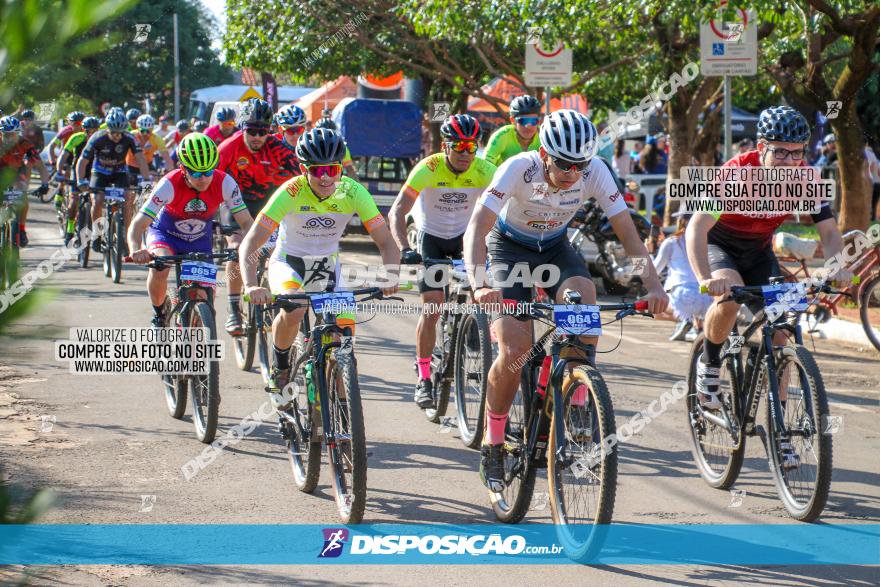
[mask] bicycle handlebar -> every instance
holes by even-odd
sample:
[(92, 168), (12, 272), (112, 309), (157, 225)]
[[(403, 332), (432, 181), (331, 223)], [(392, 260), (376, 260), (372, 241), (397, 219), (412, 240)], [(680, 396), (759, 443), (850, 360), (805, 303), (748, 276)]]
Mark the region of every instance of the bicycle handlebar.
[[(212, 261), (216, 259), (229, 260), (237, 257), (237, 251), (232, 249), (228, 249), (222, 253), (188, 253), (180, 255), (160, 256), (152, 256), (152, 261), (145, 264), (145, 266), (156, 269), (164, 269), (171, 265), (177, 265), (187, 261)], [(131, 256), (127, 256), (122, 259), (127, 263), (133, 262)]]

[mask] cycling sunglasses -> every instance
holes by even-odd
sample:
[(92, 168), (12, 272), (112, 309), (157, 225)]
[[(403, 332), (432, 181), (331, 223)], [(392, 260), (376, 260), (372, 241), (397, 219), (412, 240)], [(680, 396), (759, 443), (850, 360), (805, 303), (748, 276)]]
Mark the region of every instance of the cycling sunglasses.
[(304, 133), (305, 127), (303, 126), (281, 125), (280, 126), (283, 132), (288, 132), (299, 135)]
[(211, 177), (215, 170), (213, 169), (207, 171), (201, 172), (195, 172), (188, 169), (184, 167), (185, 171), (190, 177), (194, 179), (198, 179), (204, 177)]
[(459, 141), (447, 141), (446, 144), (450, 146), (455, 152), (467, 152), (472, 154), (476, 152), (478, 147), (476, 141), (466, 140), (461, 140)]
[(318, 178), (325, 176), (336, 177), (342, 173), (343, 166), (340, 162), (335, 164), (327, 164), (306, 166), (308, 173)]
[(151, 129), (139, 129), (140, 134), (144, 134), (145, 135), (150, 134), (154, 131)]
[(551, 159), (557, 168), (564, 172), (578, 171), (579, 172), (584, 170), (589, 165), (589, 161), (577, 162), (573, 162), (551, 156)]
[(237, 124), (236, 123), (235, 121), (224, 121), (220, 123), (221, 126), (227, 128), (233, 127)]
[(247, 134), (251, 136), (260, 137), (266, 136), (270, 133), (269, 129), (265, 127), (249, 127), (244, 129)]
[(537, 116), (521, 116), (515, 118), (516, 122), (524, 126), (534, 126), (538, 125), (540, 118)]

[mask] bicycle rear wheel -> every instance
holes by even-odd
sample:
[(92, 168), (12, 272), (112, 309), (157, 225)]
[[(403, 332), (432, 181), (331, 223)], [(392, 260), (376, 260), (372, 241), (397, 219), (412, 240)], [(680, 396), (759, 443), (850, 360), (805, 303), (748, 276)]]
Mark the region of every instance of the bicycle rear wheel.
[(235, 353), (236, 363), (239, 369), (245, 371), (249, 371), (253, 365), (256, 348), (257, 330), (257, 317), (258, 307), (243, 299), (242, 298), (241, 303), (242, 314), (246, 317), (245, 330), (245, 335), (233, 338)]
[(108, 224), (107, 229), (107, 237), (103, 243), (104, 247), (102, 252), (103, 270), (105, 276), (110, 278), (112, 271), (112, 265), (111, 261), (112, 253), (112, 249), (111, 244), (115, 237), (115, 220), (112, 213), (106, 216)]
[(367, 484), (367, 460), (364, 421), (355, 361), (353, 356), (340, 361), (332, 360), (328, 361), (327, 376), (331, 432), (337, 441), (327, 443), (327, 452), (332, 478), (332, 482), (338, 510), (343, 523), (348, 524), (356, 524), (362, 521), (365, 509)]
[(576, 366), (563, 383), (564, 436), (568, 443), (561, 462), (557, 457), (556, 428), (561, 424), (552, 418), (547, 451), (551, 511), (558, 537), (567, 556), (572, 559), (582, 561), (593, 556), (601, 546), (607, 526), (611, 522), (616, 494), (618, 452), (616, 444), (609, 447), (602, 442), (616, 432), (611, 396), (599, 371), (588, 365)]
[[(197, 438), (202, 442), (208, 444), (212, 442), (215, 437), (218, 420), (220, 397), (219, 388), (219, 361), (208, 361), (208, 372), (204, 374), (186, 376), (189, 388), (190, 401), (193, 407), (193, 419)], [(192, 308), (190, 314), (190, 328), (207, 328), (209, 332), (208, 340), (216, 340), (216, 327), (211, 309), (207, 302), (198, 302)]]
[[(435, 406), (424, 409), (424, 415), (429, 422), (440, 423), (442, 417), (446, 414), (452, 382), (451, 355), (455, 341), (449, 340), (450, 334), (445, 331), (447, 327), (451, 328), (451, 321), (455, 318), (447, 312), (436, 324), (436, 340), (431, 359), (431, 368), (433, 375), (433, 379), (435, 398)], [(446, 367), (442, 368), (444, 356), (447, 362)]]
[(880, 337), (877, 333), (880, 328), (880, 290), (880, 274), (876, 274), (867, 281), (861, 288), (859, 301), (861, 322), (868, 338), (875, 348), (880, 352)]
[[(256, 334), (257, 344), (257, 351), (260, 370), (264, 383), (268, 384), (272, 362), (273, 350), (271, 344), (271, 333), (272, 325), (275, 315), (275, 310), (267, 309), (265, 305), (256, 306), (256, 318), (257, 330)], [(268, 288), (268, 279), (265, 274), (260, 281), (262, 287)]]
[[(765, 401), (766, 425), (768, 440), (769, 465), (781, 499), (790, 515), (797, 520), (809, 522), (815, 520), (821, 513), (826, 505), (830, 487), (832, 471), (832, 435), (834, 422), (829, 419), (828, 402), (821, 374), (811, 353), (804, 346), (792, 345), (781, 348), (777, 369), (780, 390), (788, 392), (784, 414), (785, 430), (777, 431), (770, 413), (770, 401)], [(797, 457), (797, 465), (786, 464), (779, 448), (779, 441), (788, 439)]]
[(459, 433), (462, 443), (469, 448), (479, 448), (482, 438), (488, 377), (493, 359), (488, 320), (486, 314), (467, 314), (462, 318), (454, 348), (455, 364), (455, 372), (454, 383)]
[(526, 366), (521, 377), (521, 382), (509, 411), (504, 444), (505, 487), (501, 493), (488, 492), (496, 518), (504, 523), (518, 523), (523, 519), (529, 508), (533, 497), (536, 473), (536, 468), (529, 460), (526, 445), (526, 428), (529, 422), (533, 380), (526, 372)]
[[(688, 426), (691, 432), (692, 450), (695, 463), (704, 481), (713, 488), (724, 489), (731, 487), (737, 478), (742, 467), (745, 451), (745, 438), (740, 438), (737, 444), (729, 431), (705, 418), (700, 407), (696, 386), (696, 376), (697, 362), (702, 352), (704, 336), (700, 335), (693, 344), (690, 358), (687, 384), (688, 390), (686, 399)], [(735, 429), (740, 433), (740, 415), (735, 405), (734, 390), (735, 374), (731, 357), (725, 357), (721, 369), (719, 391), (721, 399)]]
[(121, 210), (117, 210), (113, 215), (113, 221), (109, 238), (111, 239), (110, 247), (111, 275), (114, 283), (120, 283), (121, 279), (123, 263), (122, 260), (125, 247), (125, 231), (124, 218)]
[[(187, 377), (171, 375), (161, 375), (164, 389), (167, 409), (172, 418), (177, 419), (182, 419), (186, 409), (188, 388), (186, 378)], [(166, 298), (163, 314), (169, 316), (171, 307), (170, 301)], [(179, 327), (177, 323), (177, 315), (169, 317), (172, 321), (170, 324)]]
[(95, 238), (91, 233), (92, 228), (91, 217), (91, 205), (85, 195), (81, 195), (79, 208), (77, 214), (75, 239), (77, 243), (78, 252), (78, 260), (82, 268), (87, 268), (91, 249), (91, 242), (88, 240), (83, 241), (84, 232), (88, 232), (91, 238)]

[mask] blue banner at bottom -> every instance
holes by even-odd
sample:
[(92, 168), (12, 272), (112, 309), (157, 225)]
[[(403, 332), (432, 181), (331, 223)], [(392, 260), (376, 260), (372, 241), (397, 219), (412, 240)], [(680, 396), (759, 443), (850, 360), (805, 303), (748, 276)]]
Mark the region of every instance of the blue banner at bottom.
[(0, 564), (53, 565), (126, 564), (169, 565), (436, 564), (570, 564), (574, 563), (628, 565), (686, 564), (705, 565), (880, 565), (880, 524), (792, 525), (647, 525), (615, 524), (597, 527), (538, 525), (450, 525), (382, 524), (347, 526), (317, 525), (117, 525), (0, 525)]

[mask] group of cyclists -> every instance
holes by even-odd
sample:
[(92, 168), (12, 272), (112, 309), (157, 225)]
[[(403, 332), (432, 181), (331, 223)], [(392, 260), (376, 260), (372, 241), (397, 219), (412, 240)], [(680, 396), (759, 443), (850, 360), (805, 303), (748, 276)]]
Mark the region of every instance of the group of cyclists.
[[(545, 290), (552, 303), (563, 303), (565, 290), (578, 292), (583, 304), (596, 304), (596, 291), (587, 268), (566, 237), (568, 227), (591, 197), (602, 208), (628, 256), (650, 259), (642, 278), (649, 312), (664, 312), (669, 301), (608, 165), (592, 155), (598, 131), (584, 113), (565, 109), (543, 114), (541, 102), (531, 96), (518, 96), (510, 103), (510, 122), (492, 134), (481, 157), (481, 124), (469, 114), (453, 114), (441, 124), (442, 149), (415, 164), (385, 220), (370, 194), (349, 169), (351, 158), (343, 138), (328, 117), (308, 129), (304, 110), (289, 104), (276, 112), (262, 99), (243, 103), (239, 113), (227, 107), (216, 113), (218, 123), (199, 132), (181, 123), (165, 138), (155, 135), (156, 122), (149, 114), (112, 108), (103, 120), (74, 111), (55, 140), (63, 148), (54, 163), (57, 179), (74, 183), (68, 202), (68, 241), (72, 236), (77, 194), (109, 185), (126, 188), (127, 246), (133, 261), (144, 265), (156, 257), (211, 251), (214, 218), (239, 228), (227, 243), (238, 250), (238, 261), (226, 264), (229, 313), (226, 329), (232, 337), (243, 334), (242, 294), (255, 304), (270, 303), (272, 295), (301, 292), (316, 258), (340, 280), (339, 246), (348, 221), (357, 214), (377, 247), (388, 273), (381, 287), (385, 295), (396, 293), (399, 264), (419, 265), (430, 259), (463, 259), (475, 304), (497, 304), (504, 300), (531, 301), (534, 293), (529, 285), (507, 279), (516, 269), (526, 268), (526, 276), (544, 264), (559, 267), (560, 279)], [(707, 410), (719, 409), (718, 392), (722, 347), (736, 318), (738, 304), (721, 302), (733, 285), (765, 285), (781, 272), (771, 247), (771, 237), (786, 215), (695, 214), (687, 230), (687, 249), (697, 279), (715, 300), (705, 319), (706, 335), (696, 381), (701, 404)], [(531, 324), (517, 316), (501, 316), (492, 325), (499, 348), (488, 375), (485, 427), (480, 466), (482, 482), (495, 493), (505, 488), (503, 446), (509, 411), (520, 380), (521, 359), (532, 346)], [(790, 106), (776, 106), (760, 112), (756, 148), (727, 161), (726, 166), (803, 166), (810, 130), (806, 118)], [(274, 361), (267, 389), (274, 407), (282, 409), (290, 403), (291, 351), (305, 309), (279, 311), (272, 325)], [(438, 314), (428, 310), (419, 317), (415, 339), (417, 374), (414, 400), (423, 410), (435, 405), (431, 366)], [(50, 180), (22, 119), (1, 117), (2, 141), (0, 167), (25, 168), (32, 161), (40, 172), (42, 190)], [(156, 327), (167, 325), (167, 270), (150, 269), (146, 282)], [(828, 206), (813, 215), (827, 259), (843, 250), (842, 236)], [(418, 286), (425, 308), (438, 308), (444, 292), (421, 279)], [(276, 230), (278, 236), (267, 262), (268, 289), (256, 280), (261, 248), (270, 247)], [(406, 217), (412, 213), (419, 233), (417, 251), (407, 240)], [(135, 214), (131, 186), (139, 183), (149, 191)], [(151, 168), (160, 160), (168, 171), (153, 185), (146, 182)], [(596, 337), (583, 336), (584, 349), (595, 349)], [(588, 363), (595, 364), (595, 354), (575, 348)], [(353, 315), (342, 314), (337, 322), (353, 327)], [(102, 212), (99, 198), (92, 209), (95, 220)], [(850, 275), (844, 267), (836, 277), (845, 281)]]

